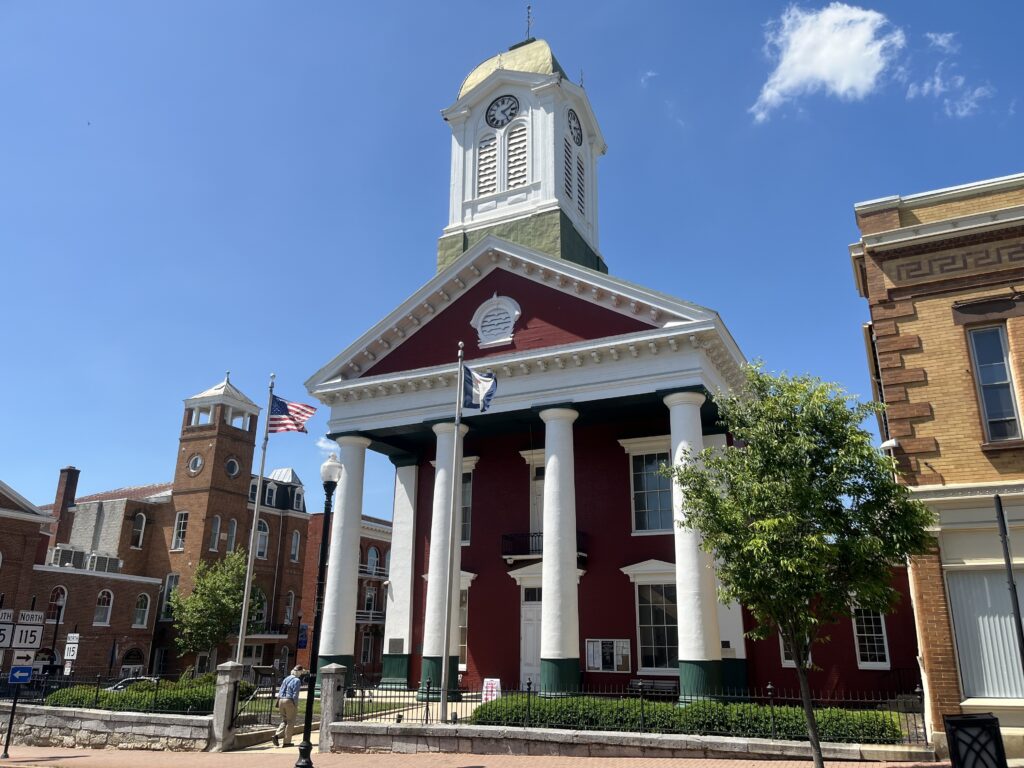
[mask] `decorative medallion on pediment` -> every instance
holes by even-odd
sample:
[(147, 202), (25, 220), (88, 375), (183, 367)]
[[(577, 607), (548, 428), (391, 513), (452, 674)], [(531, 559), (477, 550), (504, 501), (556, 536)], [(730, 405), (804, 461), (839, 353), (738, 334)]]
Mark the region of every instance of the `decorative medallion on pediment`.
[(481, 349), (511, 344), (516, 322), (522, 314), (519, 304), (512, 298), (495, 293), (492, 297), (480, 305), (474, 314), (470, 323), (477, 332), (478, 336), (478, 345)]

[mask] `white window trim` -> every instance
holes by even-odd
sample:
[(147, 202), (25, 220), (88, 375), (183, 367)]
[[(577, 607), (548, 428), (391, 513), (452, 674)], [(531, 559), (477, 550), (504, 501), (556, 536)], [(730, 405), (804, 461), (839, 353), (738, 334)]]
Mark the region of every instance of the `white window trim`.
[(164, 581), (163, 599), (161, 602), (157, 616), (157, 621), (173, 621), (173, 615), (165, 616), (168, 611), (170, 603), (169, 603), (171, 591), (169, 584), (172, 576), (177, 576), (178, 578), (175, 584), (175, 590), (180, 582), (180, 574), (172, 572), (167, 574)]
[(634, 486), (632, 460), (633, 456), (657, 453), (668, 453), (670, 464), (672, 459), (671, 440), (671, 435), (663, 435), (638, 438), (617, 440), (628, 456), (627, 465), (630, 487), (630, 524), (632, 536), (657, 536), (672, 535), (675, 527), (670, 527), (666, 529), (638, 530), (636, 526), (635, 493)]
[[(777, 633), (779, 642), (780, 661), (783, 668), (796, 669), (797, 667), (795, 660), (787, 660), (785, 657), (785, 649), (783, 639), (781, 633)], [(809, 665), (813, 664), (813, 650), (809, 649), (807, 661)]]
[[(131, 626), (134, 629), (144, 629), (148, 628), (150, 611), (152, 606), (152, 600), (149, 595), (144, 592), (137, 596), (135, 607), (134, 605), (133, 609), (132, 618), (133, 622)], [(147, 600), (145, 619), (144, 623), (136, 623), (136, 619), (138, 608), (138, 604), (139, 598), (145, 596)]]
[[(227, 537), (227, 554), (233, 552), (237, 545), (237, 519), (231, 518), (227, 523), (227, 529), (226, 533)], [(234, 528), (234, 532), (232, 534), (232, 528)]]
[[(111, 618), (114, 601), (114, 595), (112, 590), (106, 589), (102, 589), (97, 595), (97, 601), (94, 605), (94, 618), (92, 626), (109, 627)], [(95, 614), (96, 608), (99, 608), (99, 597), (105, 592), (110, 595), (110, 604), (106, 606), (107, 610), (106, 620), (98, 623), (95, 619)]]
[[(58, 588), (63, 589), (64, 598), (61, 611), (59, 612), (60, 624), (64, 623), (65, 618), (67, 611), (67, 604), (70, 594), (65, 585), (59, 584), (51, 588), (51, 593)], [(44, 618), (44, 622), (49, 625), (57, 624), (57, 619)], [(48, 595), (48, 600), (46, 609), (44, 609), (44, 617), (48, 612), (50, 603)]]
[(865, 662), (861, 660), (855, 613), (850, 617), (854, 641), (854, 649), (856, 656), (858, 669), (863, 670), (891, 670), (891, 656), (888, 642), (886, 622), (886, 614), (877, 611), (881, 621), (882, 636), (886, 659), (886, 662)]
[[(255, 545), (257, 559), (262, 560), (267, 560), (269, 555), (270, 545), (270, 528), (268, 523), (261, 518), (257, 522), (256, 540)], [(261, 556), (260, 552), (260, 548), (259, 544), (261, 535), (260, 529), (260, 525), (266, 526), (266, 545)]]
[[(1015, 379), (1012, 361), (1012, 352), (1010, 348), (1005, 321), (1001, 323), (987, 324), (968, 328), (967, 332), (972, 371), (981, 419), (983, 423), (983, 430), (986, 443), (1000, 443), (1021, 440), (1024, 436), (1024, 426), (1021, 422), (1017, 383)], [(989, 330), (994, 329), (999, 332), (1010, 389), (1013, 402), (1014, 415), (1017, 423), (1018, 436), (1013, 438), (993, 438), (990, 433), (990, 422), (984, 400), (984, 390), (982, 385), (973, 334), (977, 331)]]
[(293, 530), (290, 544), (289, 557), (291, 562), (299, 562), (300, 558), (301, 542), (301, 533), (297, 530)]
[[(147, 516), (142, 511), (137, 511), (132, 517), (132, 527), (130, 531), (130, 549), (135, 550), (141, 550), (143, 547), (145, 539), (145, 531), (148, 524)], [(134, 544), (135, 522), (136, 518), (141, 515), (142, 519), (142, 525), (140, 533), (138, 545)]]
[(219, 552), (219, 545), (221, 526), (222, 522), (219, 515), (214, 515), (211, 521), (211, 536), (210, 541), (214, 546), (208, 546), (208, 551)]
[(179, 552), (184, 551), (184, 546), (187, 535), (188, 520), (186, 518), (185, 530), (179, 543), (177, 540), (177, 536), (179, 525), (182, 515), (188, 516), (189, 512), (186, 510), (176, 511), (174, 522), (172, 529), (172, 539), (170, 549), (171, 552)]
[[(639, 602), (638, 585), (668, 584), (676, 585), (675, 564), (664, 561), (651, 559), (619, 568), (623, 573), (629, 577), (634, 584), (634, 620), (636, 644), (638, 655), (636, 673), (651, 676), (678, 676), (679, 672), (678, 663), (675, 668), (648, 668), (638, 666), (642, 657), (639, 616)], [(678, 594), (677, 596), (677, 648), (678, 644)]]
[[(586, 638), (584, 646), (585, 656), (585, 671), (606, 674), (632, 674), (632, 649), (628, 638)], [(588, 644), (593, 643), (601, 643), (604, 642), (611, 642), (615, 643), (622, 642), (626, 642), (627, 653), (629, 661), (626, 670), (606, 670), (602, 668), (594, 668), (589, 665), (589, 653)], [(678, 667), (676, 671), (678, 674)]]
[[(460, 489), (461, 491), (461, 474), (470, 474), (472, 475), (479, 460), (479, 456), (464, 456), (462, 463), (462, 472), (459, 477)], [(463, 541), (461, 537), (461, 507), (460, 505), (459, 536), (460, 546), (465, 547), (470, 546), (471, 541)], [(430, 463), (432, 467), (436, 468), (436, 460), (431, 460)], [(470, 537), (472, 537), (472, 518), (470, 524)], [(472, 514), (472, 500), (470, 506)]]
[(302, 489), (297, 489), (295, 492), (293, 502), (293, 509), (297, 511), (302, 511), (303, 507), (303, 493)]

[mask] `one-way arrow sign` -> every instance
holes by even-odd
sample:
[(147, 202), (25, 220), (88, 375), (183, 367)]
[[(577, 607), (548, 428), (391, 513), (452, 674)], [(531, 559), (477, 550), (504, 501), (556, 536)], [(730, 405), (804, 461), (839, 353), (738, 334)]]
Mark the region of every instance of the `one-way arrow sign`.
[(23, 684), (27, 683), (31, 680), (33, 669), (31, 666), (12, 666), (9, 673), (9, 684)]

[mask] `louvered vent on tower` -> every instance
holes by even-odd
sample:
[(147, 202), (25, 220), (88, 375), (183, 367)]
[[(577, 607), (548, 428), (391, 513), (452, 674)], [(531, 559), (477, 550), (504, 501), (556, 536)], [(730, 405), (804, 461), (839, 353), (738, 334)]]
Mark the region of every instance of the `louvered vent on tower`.
[(492, 134), (482, 137), (478, 145), (477, 168), (477, 197), (497, 192), (497, 144), (495, 135)]
[(507, 187), (510, 189), (522, 186), (527, 183), (527, 129), (525, 123), (517, 123), (508, 134), (507, 147)]
[(573, 163), (572, 165), (573, 153), (572, 146), (569, 138), (567, 135), (564, 140), (564, 186), (565, 194), (571, 199), (573, 196)]
[(582, 157), (577, 156), (576, 166), (577, 174), (577, 203), (580, 214), (585, 215), (585, 190), (584, 165)]

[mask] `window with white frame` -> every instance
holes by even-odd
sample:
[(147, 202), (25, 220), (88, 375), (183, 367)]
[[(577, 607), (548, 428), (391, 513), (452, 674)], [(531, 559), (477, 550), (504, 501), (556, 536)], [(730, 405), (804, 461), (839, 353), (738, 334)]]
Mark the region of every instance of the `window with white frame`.
[(298, 511), (302, 511), (303, 507), (303, 489), (296, 489), (294, 496), (293, 504), (293, 508)]
[(163, 601), (160, 618), (161, 621), (168, 621), (173, 619), (173, 614), (170, 597), (177, 588), (180, 580), (180, 575), (176, 573), (169, 573), (166, 578), (164, 588)]
[(286, 595), (284, 607), (284, 614), (283, 623), (287, 625), (291, 624), (293, 620), (295, 598), (295, 594), (293, 591), (289, 591)]
[(146, 515), (140, 511), (134, 515), (133, 520), (130, 544), (131, 548), (136, 549), (140, 549), (143, 543), (146, 524)]
[(640, 667), (643, 670), (678, 670), (678, 636), (676, 586), (674, 582), (660, 584), (636, 584), (637, 600)]
[[(779, 636), (779, 641), (781, 665), (786, 668), (796, 668), (794, 657), (780, 633)], [(812, 664), (812, 652), (808, 646), (807, 653), (807, 665)]]
[(257, 481), (253, 480), (250, 485), (249, 496), (249, 501), (255, 501), (257, 493)]
[(468, 589), (461, 589), (459, 595), (459, 671), (466, 671), (468, 660)]
[(109, 590), (104, 589), (100, 591), (98, 595), (94, 613), (93, 625), (109, 626), (113, 599), (113, 593)]
[(221, 522), (220, 516), (216, 515), (212, 517), (211, 522), (209, 544), (208, 549), (211, 551), (218, 551), (219, 547), (219, 542)]
[(237, 521), (234, 519), (229, 519), (227, 527), (227, 537), (226, 548), (228, 553), (234, 552), (236, 546), (237, 530)]
[(300, 553), (301, 536), (299, 530), (292, 531), (290, 551), (290, 560), (293, 562), (298, 562)]
[(62, 586), (56, 586), (51, 591), (48, 602), (45, 618), (47, 623), (56, 623), (59, 621), (63, 624), (63, 614), (67, 599), (67, 590)]
[(1010, 370), (1005, 325), (971, 329), (969, 333), (976, 383), (978, 388), (987, 442), (1021, 439), (1021, 431), (1012, 375)]
[(179, 511), (176, 515), (172, 537), (171, 550), (183, 550), (186, 537), (189, 518), (189, 513), (186, 511)]
[(267, 484), (265, 491), (265, 498), (264, 502), (266, 506), (274, 506), (276, 497), (276, 486), (273, 484)]
[(149, 595), (143, 593), (138, 595), (134, 610), (132, 626), (136, 628), (145, 628), (148, 624), (148, 618), (150, 603)]
[(365, 588), (364, 597), (364, 610), (370, 612), (376, 610), (377, 590), (375, 586), (369, 585)]
[(632, 510), (632, 525), (634, 533), (668, 533), (673, 531), (673, 509), (671, 479), (661, 474), (661, 467), (670, 463), (670, 439), (668, 436), (619, 440), (629, 458)]
[(884, 616), (876, 611), (871, 611), (856, 607), (854, 610), (852, 620), (857, 651), (858, 669), (889, 669), (890, 665)]
[(376, 575), (379, 564), (379, 551), (375, 546), (371, 546), (367, 551), (366, 560), (367, 571), (372, 575)]
[(264, 520), (260, 519), (257, 526), (257, 537), (256, 554), (258, 559), (267, 559), (269, 547), (269, 526)]
[(628, 673), (632, 672), (630, 645), (630, 641), (625, 639), (586, 639), (586, 670), (594, 672), (623, 672)]
[(461, 536), (460, 540), (461, 544), (469, 544), (470, 542), (472, 519), (472, 486), (473, 474), (465, 471), (462, 475), (461, 521)]

